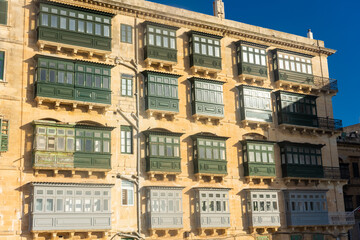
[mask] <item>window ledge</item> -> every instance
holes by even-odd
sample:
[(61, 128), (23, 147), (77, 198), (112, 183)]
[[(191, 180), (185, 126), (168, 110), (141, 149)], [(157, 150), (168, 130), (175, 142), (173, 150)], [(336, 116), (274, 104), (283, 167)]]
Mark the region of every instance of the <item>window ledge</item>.
[(200, 66), (192, 66), (190, 69), (192, 74), (194, 75), (197, 74), (207, 76), (212, 77), (216, 79), (218, 75), (222, 70), (222, 69), (209, 68)]
[(193, 114), (193, 118), (197, 121), (202, 121), (206, 124), (212, 122), (217, 125), (221, 123), (219, 122), (225, 117), (221, 116), (213, 116), (207, 115)]
[(160, 69), (164, 69), (168, 68), (169, 71), (172, 71), (177, 64), (177, 62), (168, 61), (159, 59), (151, 58), (147, 57), (144, 61), (146, 65), (146, 67), (150, 67), (153, 66)]
[(264, 84), (264, 82), (268, 80), (268, 78), (267, 76), (265, 77), (258, 76), (246, 74), (240, 74), (239, 77), (239, 82), (245, 82), (251, 85), (256, 85), (260, 86)]
[(260, 232), (262, 233), (267, 232), (269, 234), (273, 233), (278, 231), (281, 226), (280, 225), (280, 224), (276, 226), (249, 226), (250, 233), (256, 232)]
[(266, 130), (270, 128), (270, 127), (274, 125), (273, 124), (272, 122), (259, 121), (255, 120), (242, 120), (241, 123), (242, 127), (258, 128), (262, 128)]
[(149, 109), (145, 111), (147, 112), (149, 117), (154, 117), (156, 116), (161, 119), (162, 118), (169, 118), (170, 120), (174, 120), (176, 115), (180, 114), (179, 113), (179, 112), (168, 111), (162, 110), (153, 109)]
[[(89, 177), (93, 175), (97, 176), (99, 175), (95, 173), (99, 173), (103, 175), (102, 177), (104, 178), (106, 177), (108, 172), (112, 170), (110, 169), (88, 168), (71, 168), (53, 167), (33, 167), (34, 172), (34, 176), (37, 177), (41, 171), (50, 171), (52, 172), (54, 177), (56, 177), (60, 175), (67, 174), (73, 177), (77, 174), (75, 173), (85, 172), (87, 175)], [(63, 172), (63, 174), (60, 174), (59, 171)]]
[(224, 177), (228, 175), (227, 173), (218, 174), (212, 173), (196, 173), (195, 176), (197, 181), (199, 181), (201, 180), (205, 182), (215, 182), (217, 181), (222, 182), (224, 181)]
[[(245, 176), (245, 179), (247, 183), (260, 184), (266, 184), (271, 185), (271, 183), (273, 183), (276, 178), (276, 176)], [(275, 164), (271, 165), (274, 166), (275, 166)]]
[(283, 80), (279, 80), (275, 82), (275, 84), (276, 88), (286, 90), (292, 90), (296, 92), (301, 92), (307, 94), (311, 93), (312, 92), (319, 93), (320, 91), (320, 89), (316, 88), (316, 86), (311, 84), (301, 83), (290, 81)]
[(179, 172), (163, 171), (148, 171), (147, 173), (150, 181), (154, 181), (158, 180), (157, 176), (158, 177), (162, 178), (159, 180), (164, 181), (168, 181), (172, 179), (176, 181), (178, 177), (181, 173), (181, 169)]
[(303, 134), (307, 133), (311, 135), (326, 134), (328, 134), (333, 135), (341, 132), (341, 129), (337, 130), (324, 129), (322, 128), (308, 126), (304, 126), (289, 124), (283, 123), (278, 126), (283, 130), (287, 130), (292, 133), (297, 132)]
[[(32, 229), (31, 233), (33, 234), (33, 239), (36, 240), (44, 239), (43, 235), (41, 234), (51, 234), (51, 239), (58, 239), (57, 236), (62, 236), (66, 235), (67, 237), (65, 238), (70, 239), (74, 239), (74, 236), (79, 235), (80, 235), (80, 238), (84, 233), (87, 235), (87, 239), (93, 239), (92, 236), (92, 232), (102, 233), (102, 239), (107, 239), (109, 234), (110, 229), (103, 229), (97, 230), (98, 229), (94, 230), (49, 230), (33, 231)], [(95, 235), (97, 239), (97, 237), (95, 234), (94, 237)]]

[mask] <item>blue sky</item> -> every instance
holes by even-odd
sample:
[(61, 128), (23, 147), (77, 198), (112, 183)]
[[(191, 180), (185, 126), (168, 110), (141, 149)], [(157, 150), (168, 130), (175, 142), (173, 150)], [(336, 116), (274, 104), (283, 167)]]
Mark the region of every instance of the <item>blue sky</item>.
[[(325, 47), (337, 50), (336, 53), (328, 58), (330, 78), (334, 78), (338, 80), (339, 88), (339, 92), (333, 99), (334, 118), (342, 119), (344, 126), (352, 125), (360, 122), (360, 63), (358, 59), (360, 55), (360, 1), (356, 0), (303, 0), (299, 1), (279, 0), (275, 0), (271, 1), (267, 0), (245, 1), (241, 0), (223, 0), (225, 4), (225, 18), (249, 24), (281, 31), (306, 37), (307, 29), (311, 28), (314, 34), (314, 38), (325, 41)], [(150, 0), (153, 2), (164, 4), (206, 14), (213, 15), (212, 4), (213, 0)], [(359, 70), (358, 74), (355, 70)]]

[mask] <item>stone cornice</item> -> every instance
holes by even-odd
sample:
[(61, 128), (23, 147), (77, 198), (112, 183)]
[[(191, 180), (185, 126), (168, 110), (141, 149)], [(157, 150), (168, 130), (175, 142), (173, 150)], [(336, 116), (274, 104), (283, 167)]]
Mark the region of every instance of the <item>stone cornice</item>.
[[(252, 31), (244, 28), (250, 28), (251, 25), (249, 25), (229, 20), (222, 20), (215, 17), (182, 9), (166, 6), (170, 11), (163, 11), (156, 9), (157, 6), (164, 7), (164, 5), (154, 3), (141, 0), (134, 0), (130, 1), (120, 0), (48, 0), (48, 1), (80, 7), (113, 14), (117, 14), (121, 12), (137, 16), (145, 20), (154, 21), (168, 25), (171, 21), (173, 26), (190, 28), (191, 30), (202, 31), (211, 34), (227, 36), (240, 37), (247, 41), (259, 41), (266, 45), (273, 44), (271, 45), (293, 48), (301, 51), (327, 55), (328, 57), (337, 51), (320, 45), (323, 42), (277, 31), (253, 26), (257, 28), (259, 32)], [(297, 41), (277, 36), (275, 34), (284, 34), (290, 38), (300, 38), (304, 41)], [(196, 14), (196, 18), (190, 16)], [(235, 25), (243, 25), (241, 26), (233, 26)], [(268, 32), (267, 34), (261, 32)]]

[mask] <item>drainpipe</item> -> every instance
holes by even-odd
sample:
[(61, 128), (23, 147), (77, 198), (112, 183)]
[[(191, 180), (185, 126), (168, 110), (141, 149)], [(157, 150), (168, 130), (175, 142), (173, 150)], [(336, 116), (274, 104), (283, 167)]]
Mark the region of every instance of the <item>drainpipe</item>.
[(112, 239), (116, 236), (130, 237), (134, 237), (137, 239), (143, 239), (141, 236), (141, 213), (140, 190), (141, 186), (140, 177), (140, 133), (139, 110), (140, 98), (139, 92), (140, 86), (139, 80), (138, 57), (139, 46), (138, 45), (138, 25), (137, 21), (138, 15), (137, 17), (137, 13), (134, 22), (134, 33), (135, 55), (135, 59), (127, 60), (117, 57), (114, 59), (116, 64), (124, 66), (134, 71), (135, 77), (135, 91), (134, 95), (136, 96), (136, 112), (134, 115), (132, 112), (132, 116), (135, 120), (135, 125), (129, 120), (120, 108), (116, 109), (134, 128), (136, 132), (137, 152), (137, 174), (134, 179), (128, 178), (121, 175), (117, 175), (118, 179), (119, 178), (125, 179), (132, 182), (136, 184), (137, 212), (137, 225), (138, 227), (137, 232), (133, 232), (133, 235), (125, 234), (120, 232), (114, 235), (111, 239)]

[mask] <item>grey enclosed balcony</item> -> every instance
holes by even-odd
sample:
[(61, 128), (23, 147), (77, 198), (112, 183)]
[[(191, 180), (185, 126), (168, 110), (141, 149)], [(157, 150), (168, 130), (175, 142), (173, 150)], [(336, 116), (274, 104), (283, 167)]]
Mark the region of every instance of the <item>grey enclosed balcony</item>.
[(329, 212), (329, 225), (338, 226), (344, 226), (348, 225), (351, 226), (355, 224), (355, 220), (354, 213), (352, 212)]

